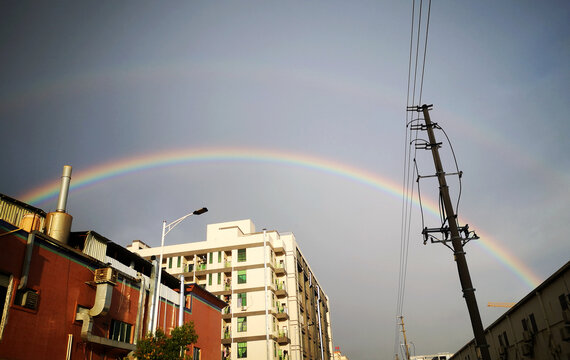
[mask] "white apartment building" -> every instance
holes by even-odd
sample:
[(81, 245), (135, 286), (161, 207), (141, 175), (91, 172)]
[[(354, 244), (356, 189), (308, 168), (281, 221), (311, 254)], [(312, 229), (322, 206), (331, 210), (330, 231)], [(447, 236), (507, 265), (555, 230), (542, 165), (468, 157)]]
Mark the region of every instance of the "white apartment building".
[[(329, 299), (321, 287), (300, 250), (293, 234), (280, 234), (275, 230), (257, 232), (251, 219), (208, 225), (206, 241), (164, 246), (162, 268), (174, 276), (184, 276), (185, 283), (196, 283), (227, 302), (231, 306), (225, 307), (222, 318), (222, 344), (221, 359), (329, 360), (333, 358), (329, 303)], [(159, 257), (161, 247), (151, 248), (136, 239), (128, 248), (146, 259)]]

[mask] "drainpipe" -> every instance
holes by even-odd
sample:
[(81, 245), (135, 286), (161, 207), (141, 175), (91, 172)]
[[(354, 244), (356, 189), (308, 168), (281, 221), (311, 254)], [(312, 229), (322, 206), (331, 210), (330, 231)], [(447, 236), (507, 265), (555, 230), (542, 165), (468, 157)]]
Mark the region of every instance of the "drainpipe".
[(140, 282), (140, 289), (138, 305), (137, 314), (134, 332), (134, 343), (136, 344), (138, 340), (141, 336), (140, 335), (141, 330), (141, 325), (143, 318), (144, 310), (143, 312), (146, 289), (145, 279), (143, 275), (139, 273), (138, 275)]
[(19, 287), (18, 285), (18, 290), (22, 290), (22, 289), (26, 288), (28, 279), (30, 263), (31, 263), (31, 258), (33, 250), (35, 238), (35, 232), (30, 232), (28, 236), (27, 244), (24, 262), (23, 264), (21, 277)]
[(157, 261), (155, 256), (152, 256), (151, 260), (153, 265), (151, 271), (150, 281), (149, 298), (150, 299), (149, 304), (148, 315), (147, 322), (148, 320), (147, 333), (152, 331), (154, 321), (155, 293), (157, 286)]
[(184, 275), (180, 275), (180, 290), (179, 319), (179, 324), (177, 325), (182, 326), (183, 324), (183, 318), (185, 305), (184, 282)]
[(318, 297), (317, 306), (318, 319), (319, 333), (321, 352), (321, 359), (324, 359), (324, 352), (322, 336), (321, 314), (320, 307), (321, 300), (320, 293), (320, 288), (318, 284), (317, 287), (317, 293)]

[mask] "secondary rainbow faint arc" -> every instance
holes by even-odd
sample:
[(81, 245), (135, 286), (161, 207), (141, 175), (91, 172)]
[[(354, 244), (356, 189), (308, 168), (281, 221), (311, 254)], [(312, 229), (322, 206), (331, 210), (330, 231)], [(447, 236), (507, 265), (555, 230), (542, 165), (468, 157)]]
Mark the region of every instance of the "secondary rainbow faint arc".
[[(321, 171), (352, 180), (372, 187), (400, 199), (402, 198), (402, 187), (394, 182), (384, 178), (375, 173), (336, 161), (301, 153), (279, 151), (264, 149), (242, 148), (199, 148), (197, 149), (181, 149), (124, 158), (92, 167), (86, 170), (74, 173), (71, 184), (71, 190), (83, 188), (101, 181), (135, 172), (163, 166), (172, 166), (192, 162), (237, 161), (248, 161), (287, 164)], [(477, 231), (482, 238), (476, 242), (532, 289), (540, 284), (541, 280), (533, 271), (488, 235), (483, 235), (483, 231)], [(35, 204), (56, 196), (59, 189), (59, 180), (55, 180), (32, 190), (22, 195), (21, 199), (25, 202)], [(437, 205), (424, 201), (422, 206), (433, 214), (438, 214)]]

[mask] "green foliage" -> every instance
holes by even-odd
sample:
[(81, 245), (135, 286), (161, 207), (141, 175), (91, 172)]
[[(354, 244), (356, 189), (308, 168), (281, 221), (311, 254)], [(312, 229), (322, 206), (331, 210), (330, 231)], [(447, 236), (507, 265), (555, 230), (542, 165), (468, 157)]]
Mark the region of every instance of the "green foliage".
[[(161, 329), (157, 329), (155, 336), (149, 333), (145, 338), (141, 339), (137, 342), (137, 348), (135, 352), (135, 357), (140, 360), (184, 360), (191, 359), (191, 354), (185, 355), (186, 350), (190, 350), (189, 345), (196, 343), (198, 336), (195, 331), (193, 321), (173, 329), (168, 337)], [(181, 349), (185, 350), (181, 356)]]

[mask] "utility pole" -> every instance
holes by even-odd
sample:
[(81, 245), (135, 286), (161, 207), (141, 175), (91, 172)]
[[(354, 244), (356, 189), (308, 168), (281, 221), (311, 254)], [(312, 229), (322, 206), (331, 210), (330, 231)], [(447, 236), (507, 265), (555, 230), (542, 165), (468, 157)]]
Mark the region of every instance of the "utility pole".
[[(426, 239), (430, 231), (438, 231), (445, 234), (447, 238), (443, 242), (447, 241), (448, 234), (451, 235), (452, 248), (457, 267), (462, 290), (466, 303), (470, 317), (475, 339), (477, 349), (482, 360), (491, 360), (475, 295), (475, 290), (472, 283), (467, 264), (463, 247), (464, 243), (470, 240), (469, 235), (468, 226), (462, 227), (458, 227), (457, 218), (450, 197), (446, 177), (439, 154), (439, 145), (436, 141), (433, 129), (436, 124), (432, 123), (429, 115), (429, 111), (433, 105), (424, 105), (416, 107), (417, 112), (423, 112), (425, 124), (421, 129), (427, 131), (429, 140), (426, 148), (431, 150), (434, 162), (436, 173), (438, 179), (441, 198), (443, 202), (448, 227), (443, 227), (439, 229), (424, 229), (423, 233)], [(460, 230), (465, 233), (466, 239), (462, 238), (460, 234)]]
[(409, 348), (408, 347), (406, 335), (404, 324), (403, 316), (400, 316), (401, 323), (399, 324), (402, 326), (402, 330), (404, 341), (405, 352), (406, 358), (405, 360), (410, 360)]

